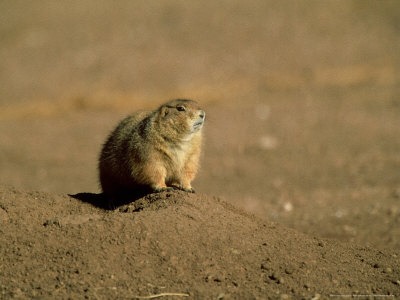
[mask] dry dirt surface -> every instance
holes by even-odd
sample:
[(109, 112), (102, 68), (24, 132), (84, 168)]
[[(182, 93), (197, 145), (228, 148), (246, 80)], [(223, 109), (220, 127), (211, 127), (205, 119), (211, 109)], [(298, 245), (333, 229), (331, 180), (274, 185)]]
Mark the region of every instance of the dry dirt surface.
[[(201, 194), (190, 194), (179, 192), (152, 194), (112, 211), (106, 211), (71, 197), (40, 192), (24, 192), (11, 188), (2, 187), (0, 191), (1, 253), (0, 289), (2, 298), (47, 298), (132, 299), (154, 295), (177, 294), (169, 298), (189, 297), (193, 299), (288, 299), (292, 297), (314, 299), (336, 295), (398, 295), (400, 291), (400, 267), (396, 254), (359, 246), (355, 246), (309, 236), (257, 218), (217, 198)], [(97, 195), (79, 195), (84, 200)]]
[[(400, 0), (278, 1), (274, 0), (184, 1), (179, 0), (147, 1), (124, 0), (34, 1), (2, 0), (0, 9), (0, 299), (82, 299), (130, 299), (153, 296), (172, 299), (194, 298), (201, 299), (326, 299), (352, 295), (358, 299), (380, 297), (391, 299), (400, 296)], [(105, 138), (116, 124), (132, 110), (152, 109), (172, 98), (189, 98), (199, 102), (207, 114), (201, 169), (192, 185), (198, 193), (191, 195), (181, 192), (152, 194), (113, 211), (101, 209), (97, 169), (98, 155)]]

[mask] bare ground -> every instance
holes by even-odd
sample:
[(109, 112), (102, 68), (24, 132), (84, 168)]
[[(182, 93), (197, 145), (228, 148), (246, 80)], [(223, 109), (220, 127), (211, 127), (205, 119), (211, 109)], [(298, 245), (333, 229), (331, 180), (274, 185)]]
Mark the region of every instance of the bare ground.
[(367, 294), (392, 295), (399, 293), (400, 265), (396, 254), (361, 246), (354, 246), (333, 241), (309, 236), (257, 218), (217, 198), (202, 194), (194, 195), (181, 192), (153, 194), (113, 211), (106, 211), (67, 196), (35, 192), (22, 192), (12, 188), (2, 188), (0, 196), (1, 202), (1, 292), (3, 297), (32, 298), (132, 298), (167, 293), (177, 293), (186, 294), (194, 299), (234, 298), (239, 299), (302, 297), (307, 298), (332, 295)]

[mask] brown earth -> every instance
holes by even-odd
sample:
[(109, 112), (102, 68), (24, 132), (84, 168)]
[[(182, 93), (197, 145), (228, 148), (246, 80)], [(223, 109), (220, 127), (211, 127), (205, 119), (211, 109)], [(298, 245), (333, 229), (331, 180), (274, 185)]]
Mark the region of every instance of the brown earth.
[[(400, 91), (400, 5), (398, 1), (301, 1), (210, 1), (192, 2), (173, 0), (152, 2), (89, 0), (65, 3), (44, 0), (40, 2), (2, 1), (0, 24), (0, 298), (130, 298), (167, 293), (189, 294), (191, 298), (273, 298), (326, 298), (333, 294), (376, 295), (400, 295)], [(122, 117), (135, 109), (152, 108), (173, 97), (190, 97), (201, 103), (207, 113), (202, 167), (193, 185), (199, 194), (189, 195), (179, 192), (151, 195), (111, 212), (89, 204), (98, 200), (97, 157), (106, 136)], [(167, 296), (179, 300), (186, 295)]]
[[(274, 298), (286, 299), (293, 297), (318, 298), (322, 296), (359, 294), (394, 295), (400, 293), (400, 265), (396, 254), (312, 237), (257, 218), (217, 198), (201, 194), (195, 195), (179, 192), (153, 194), (113, 211), (106, 211), (67, 196), (35, 192), (22, 192), (13, 188), (2, 188), (0, 192), (1, 205), (1, 293), (4, 298), (99, 298), (108, 299), (155, 295), (163, 293), (180, 293), (195, 299), (210, 299), (233, 298), (237, 299)], [(80, 196), (86, 200), (96, 194)]]

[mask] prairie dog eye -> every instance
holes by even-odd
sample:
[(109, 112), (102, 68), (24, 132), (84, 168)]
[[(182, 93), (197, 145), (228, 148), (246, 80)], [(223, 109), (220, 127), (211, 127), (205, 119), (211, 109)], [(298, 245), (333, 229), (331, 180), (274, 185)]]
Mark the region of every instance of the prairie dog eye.
[(183, 106), (178, 106), (176, 107), (178, 111), (186, 111), (185, 107)]

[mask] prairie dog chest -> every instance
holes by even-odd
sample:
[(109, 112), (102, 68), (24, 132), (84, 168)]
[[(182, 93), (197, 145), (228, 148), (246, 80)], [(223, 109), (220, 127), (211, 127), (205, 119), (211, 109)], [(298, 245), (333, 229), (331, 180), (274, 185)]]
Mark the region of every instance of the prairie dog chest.
[(175, 168), (179, 169), (183, 168), (192, 149), (192, 145), (191, 145), (190, 141), (184, 141), (180, 143), (175, 145), (170, 146), (168, 150), (171, 161), (171, 163), (174, 167)]

